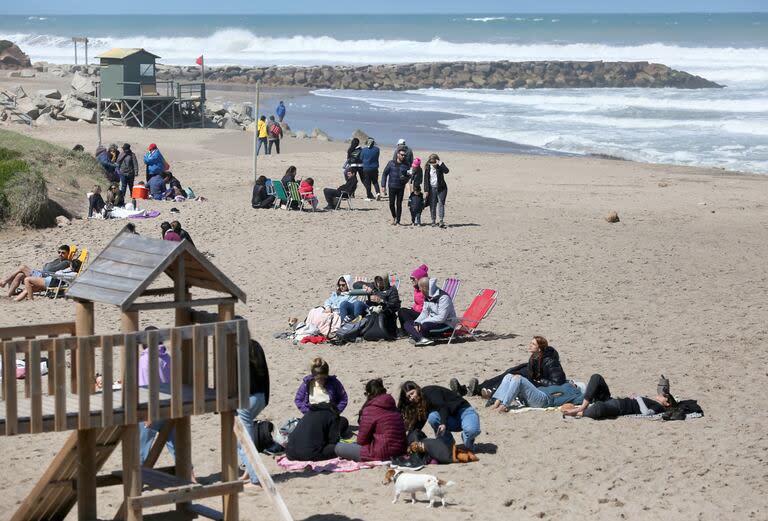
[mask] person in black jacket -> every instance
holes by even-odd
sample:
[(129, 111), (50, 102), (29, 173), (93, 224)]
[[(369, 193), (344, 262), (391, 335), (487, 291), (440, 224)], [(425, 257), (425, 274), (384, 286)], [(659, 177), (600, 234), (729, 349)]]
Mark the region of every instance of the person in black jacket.
[(463, 398), (457, 393), (441, 386), (429, 386), (421, 387), (413, 381), (407, 381), (402, 384), (398, 404), (398, 408), (403, 416), (407, 432), (422, 428), (426, 422), (431, 425), (437, 438), (442, 438), (448, 445), (453, 443), (452, 432), (462, 432), (462, 439), (466, 449), (473, 450), (475, 438), (480, 434), (480, 421), (476, 410)]
[(612, 398), (610, 390), (603, 377), (599, 374), (593, 374), (587, 385), (582, 404), (563, 411), (564, 415), (583, 417), (598, 419), (614, 418), (619, 416), (640, 414), (645, 415), (659, 414), (676, 405), (676, 401), (669, 391), (668, 382), (666, 388), (660, 389), (657, 395), (652, 398), (638, 396), (633, 394), (625, 398)]
[(346, 182), (336, 189), (330, 188), (325, 188), (323, 191), (327, 204), (325, 208), (327, 210), (332, 210), (336, 208), (336, 198), (349, 198), (355, 191), (357, 184), (357, 176), (349, 170), (346, 174)]
[(451, 379), (450, 388), (462, 395), (468, 394), (471, 396), (480, 395), (484, 398), (489, 399), (498, 387), (505, 376), (510, 374), (525, 377), (538, 387), (546, 386), (561, 385), (566, 382), (566, 376), (559, 359), (559, 353), (548, 342), (543, 336), (535, 335), (528, 346), (530, 357), (528, 362), (510, 368), (501, 374), (479, 383), (476, 377), (471, 379), (468, 386), (461, 385), (457, 379)]
[[(362, 150), (359, 139), (355, 137), (351, 141), (350, 145), (347, 151), (347, 157), (346, 161), (347, 167), (352, 174), (356, 176), (359, 174), (362, 181), (363, 164), (362, 159)], [(354, 190), (350, 195), (354, 198)]]
[[(237, 410), (238, 416), (243, 422), (250, 437), (254, 438), (254, 428), (256, 416), (269, 404), (270, 383), (269, 372), (265, 355), (262, 346), (253, 338), (249, 342), (249, 407)], [(258, 479), (242, 448), (238, 442), (238, 455), (241, 463), (245, 465), (246, 470), (241, 479), (245, 480), (250, 479), (251, 483), (258, 484)]]
[(447, 196), (447, 185), (444, 178), (445, 174), (449, 173), (448, 167), (442, 162), (437, 154), (431, 154), (424, 171), (423, 191), (428, 202), (430, 210), (432, 225), (436, 226), (436, 217), (439, 217), (439, 227), (445, 228), (444, 220), (445, 208), (445, 204)]
[(296, 461), (319, 461), (336, 458), (335, 448), (342, 436), (349, 428), (349, 421), (340, 415), (332, 404), (325, 403), (311, 405), (309, 411), (302, 417), (289, 437), (286, 449), (286, 456), (290, 459)]
[(406, 161), (406, 150), (398, 150), (396, 154), (396, 159), (388, 162), (387, 166), (383, 170), (381, 183), (384, 195), (389, 191), (389, 204), (392, 217), (392, 225), (400, 225), (405, 187), (406, 187), (410, 179), (409, 170), (410, 163)]
[(138, 162), (134, 153), (132, 152), (130, 144), (126, 143), (122, 147), (122, 151), (119, 155), (116, 162), (118, 171), (120, 176), (120, 192), (121, 198), (125, 198), (126, 190), (131, 198), (135, 177), (138, 173)]
[(396, 316), (401, 304), (397, 288), (389, 285), (388, 278), (376, 275), (373, 284), (368, 283), (364, 283), (366, 290), (369, 294), (368, 299), (368, 306), (374, 306), (381, 305), (385, 311), (392, 313)]
[(88, 217), (93, 217), (94, 212), (95, 213), (100, 216), (103, 216), (103, 211), (105, 207), (105, 203), (101, 194), (101, 187), (96, 184), (92, 193), (89, 198), (89, 202)]
[(273, 208), (275, 200), (275, 195), (267, 195), (266, 184), (267, 178), (262, 175), (257, 178), (254, 185), (252, 195), (252, 207), (258, 209), (262, 209)]

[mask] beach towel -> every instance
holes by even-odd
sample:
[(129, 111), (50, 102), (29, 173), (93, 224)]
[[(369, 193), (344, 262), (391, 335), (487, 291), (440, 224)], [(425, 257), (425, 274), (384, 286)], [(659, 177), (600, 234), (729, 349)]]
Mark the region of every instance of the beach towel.
[(536, 408), (532, 407), (519, 407), (517, 408), (513, 408), (508, 411), (508, 413), (521, 413), (533, 411), (555, 411), (560, 409), (557, 407)]
[[(621, 417), (643, 419), (655, 421), (661, 421), (664, 413), (658, 413), (660, 414), (646, 415), (639, 414), (633, 415), (626, 415)], [(704, 417), (702, 413), (693, 412), (685, 415), (686, 420), (699, 418)]]
[(358, 462), (337, 458), (321, 461), (295, 461), (289, 460), (285, 455), (276, 459), (276, 463), (283, 468), (290, 471), (296, 471), (311, 470), (315, 472), (352, 472), (364, 469), (368, 469), (387, 464), (389, 462), (381, 461)]
[(115, 207), (110, 213), (110, 218), (152, 218), (156, 217), (160, 215), (160, 211), (155, 210), (151, 211), (145, 210), (130, 210), (125, 208)]
[(160, 216), (161, 212), (157, 210), (147, 211), (145, 210), (141, 212), (143, 214), (133, 215), (128, 218), (135, 219), (154, 218)]

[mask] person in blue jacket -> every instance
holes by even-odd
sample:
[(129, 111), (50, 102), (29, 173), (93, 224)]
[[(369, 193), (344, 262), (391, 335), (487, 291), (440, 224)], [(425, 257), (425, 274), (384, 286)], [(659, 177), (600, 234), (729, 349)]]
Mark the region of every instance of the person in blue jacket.
[(389, 204), (392, 217), (392, 225), (399, 225), (401, 220), (402, 206), (405, 188), (408, 184), (410, 178), (409, 167), (410, 163), (406, 163), (406, 150), (399, 149), (396, 155), (396, 159), (389, 161), (382, 174), (382, 179), (381, 183), (384, 188), (382, 193), (387, 194), (387, 188), (389, 191)]
[(275, 114), (277, 115), (279, 123), (280, 122), (282, 122), (285, 116), (286, 112), (286, 108), (283, 101), (281, 100), (275, 110)]
[(152, 177), (163, 173), (165, 161), (156, 144), (153, 143), (149, 145), (147, 153), (144, 155), (143, 160), (146, 166), (146, 179), (148, 183)]
[(165, 196), (166, 190), (166, 185), (162, 175), (153, 175), (148, 182), (148, 187), (150, 194), (151, 198), (155, 200), (163, 200)]
[(369, 137), (361, 151), (362, 167), (362, 172), (361, 179), (366, 190), (366, 201), (373, 200), (374, 196), (371, 190), (371, 186), (374, 186), (376, 200), (380, 200), (380, 188), (378, 180), (379, 166), (379, 161), (380, 149), (375, 143), (374, 139)]

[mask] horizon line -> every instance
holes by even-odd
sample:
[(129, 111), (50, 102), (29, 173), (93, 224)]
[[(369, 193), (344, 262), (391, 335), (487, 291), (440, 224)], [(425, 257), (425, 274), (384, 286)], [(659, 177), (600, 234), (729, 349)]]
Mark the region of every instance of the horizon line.
[[(667, 15), (690, 14), (768, 14), (768, 9), (761, 11), (750, 10), (740, 11), (670, 11), (626, 12), (611, 11), (579, 12), (538, 12), (534, 11), (502, 12), (489, 11), (475, 12), (450, 12), (446, 13), (426, 12), (411, 12), (410, 16), (419, 15), (446, 16), (469, 15), (594, 15)], [(182, 16), (232, 16), (247, 15), (270, 16), (336, 16), (359, 17), (360, 13), (330, 13), (324, 12), (288, 13), (227, 12), (229, 13), (190, 13)], [(143, 16), (148, 14), (161, 15), (178, 15), (178, 12), (164, 12), (153, 11), (149, 12), (114, 13), (106, 14), (80, 13), (27, 13), (5, 14), (9, 16), (64, 16), (68, 17), (85, 16), (89, 17), (118, 16)], [(361, 16), (375, 16), (379, 15), (392, 16), (400, 16), (387, 12), (373, 12), (364, 14)]]

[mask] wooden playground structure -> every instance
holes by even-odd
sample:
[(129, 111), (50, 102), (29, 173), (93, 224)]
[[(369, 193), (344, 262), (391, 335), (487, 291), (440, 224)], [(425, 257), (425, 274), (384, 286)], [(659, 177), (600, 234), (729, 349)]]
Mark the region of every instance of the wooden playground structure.
[[(73, 430), (66, 442), (10, 520), (15, 521), (63, 520), (77, 503), (77, 520), (97, 520), (97, 488), (123, 485), (123, 504), (113, 518), (142, 521), (144, 508), (173, 505), (180, 518), (203, 517), (231, 521), (239, 519), (239, 496), (244, 484), (238, 478), (236, 426), (236, 408), (247, 405), (249, 390), (248, 353), (249, 336), (247, 320), (235, 318), (235, 302), (245, 301), (247, 296), (187, 241), (172, 242), (142, 237), (124, 228), (70, 286), (67, 297), (75, 302), (75, 320), (71, 322), (0, 328), (2, 367), (2, 399), (0, 412), (0, 435), (24, 435)], [(203, 485), (192, 482), (191, 415), (215, 413), (220, 415), (221, 481)], [(119, 333), (95, 335), (94, 303), (117, 305), (122, 313)], [(175, 309), (174, 327), (139, 331), (139, 312), (162, 309)], [(144, 465), (140, 465), (139, 422), (168, 420), (156, 438)], [(175, 430), (176, 461), (173, 467), (153, 469), (171, 430)], [(165, 345), (172, 361), (170, 383), (161, 384), (158, 367), (159, 345)], [(148, 350), (149, 385), (138, 386), (139, 343)], [(122, 470), (100, 474), (102, 467), (118, 445), (122, 446)], [(222, 497), (222, 512), (192, 502), (216, 496)], [(16, 359), (26, 361), (26, 378), (16, 380)], [(171, 286), (149, 288), (163, 273), (173, 282)], [(217, 306), (217, 315), (197, 312), (194, 307)], [(192, 298), (191, 288), (201, 289), (216, 295)], [(43, 357), (48, 359), (49, 374), (43, 376), (38, 368)], [(102, 374), (103, 389), (94, 389), (94, 375)], [(162, 520), (168, 513), (144, 515)], [(252, 445), (243, 443), (249, 455)], [(114, 380), (122, 383), (113, 389)]]

